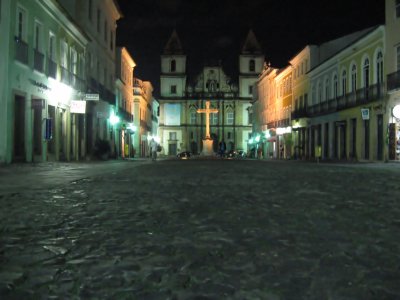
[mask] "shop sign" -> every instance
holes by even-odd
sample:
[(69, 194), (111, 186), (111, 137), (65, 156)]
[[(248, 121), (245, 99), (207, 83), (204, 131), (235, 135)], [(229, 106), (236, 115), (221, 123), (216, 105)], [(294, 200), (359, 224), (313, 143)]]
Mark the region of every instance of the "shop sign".
[(281, 135), (289, 133), (293, 132), (292, 131), (292, 127), (288, 126), (290, 127), (282, 128), (276, 128), (276, 133), (277, 135)]
[(85, 94), (85, 100), (88, 101), (99, 101), (99, 94)]
[(70, 112), (72, 113), (85, 114), (86, 112), (86, 101), (72, 100), (71, 99), (70, 108)]
[(362, 119), (364, 120), (368, 120), (370, 119), (369, 110), (368, 108), (362, 108), (361, 111)]

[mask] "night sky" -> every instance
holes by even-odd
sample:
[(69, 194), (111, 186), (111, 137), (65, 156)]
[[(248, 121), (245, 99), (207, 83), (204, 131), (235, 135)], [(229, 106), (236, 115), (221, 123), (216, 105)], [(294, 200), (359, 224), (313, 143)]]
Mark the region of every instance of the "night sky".
[(155, 88), (154, 94), (157, 98), (159, 91), (160, 56), (173, 30), (176, 29), (188, 58), (188, 68), (192, 70), (192, 75), (200, 71), (201, 66), (206, 62), (221, 60), (227, 74), (235, 77), (241, 46), (249, 29), (253, 30), (263, 49), (267, 61), (276, 67), (284, 67), (293, 56), (307, 44), (318, 44), (364, 28), (384, 23), (384, 0), (337, 0), (333, 1), (315, 0), (291, 1), (285, 0), (117, 0), (124, 15), (118, 23), (117, 36), (117, 45), (127, 47), (136, 63), (135, 76), (144, 80), (150, 80)]

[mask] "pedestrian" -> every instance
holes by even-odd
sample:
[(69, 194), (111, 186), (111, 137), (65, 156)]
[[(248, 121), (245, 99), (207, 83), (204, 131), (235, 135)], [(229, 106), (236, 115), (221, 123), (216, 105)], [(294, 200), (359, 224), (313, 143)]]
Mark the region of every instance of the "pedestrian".
[(158, 143), (153, 139), (155, 138), (152, 138), (149, 145), (150, 148), (152, 161), (155, 161), (157, 158), (157, 153)]
[(226, 148), (226, 144), (223, 139), (219, 144), (219, 153), (221, 158), (222, 158), (225, 152)]

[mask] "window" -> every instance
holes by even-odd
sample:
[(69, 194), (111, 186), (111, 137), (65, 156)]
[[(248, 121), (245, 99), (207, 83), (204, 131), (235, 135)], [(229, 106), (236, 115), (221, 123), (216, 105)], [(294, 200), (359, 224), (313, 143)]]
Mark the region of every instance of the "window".
[(55, 61), (55, 35), (52, 33), (50, 33), (49, 38), (49, 50), (48, 48), (49, 59), (52, 59), (50, 60)]
[(97, 9), (97, 32), (100, 33), (100, 29), (101, 17), (101, 10), (99, 9)]
[(227, 115), (227, 125), (233, 125), (234, 121), (234, 113), (232, 112), (228, 112)]
[(345, 69), (342, 73), (342, 96), (345, 96), (347, 92), (347, 75)]
[(399, 18), (400, 16), (400, 0), (395, 0), (395, 1), (396, 17)]
[(176, 94), (177, 92), (177, 86), (176, 85), (172, 85), (170, 88), (170, 93), (172, 94)]
[(20, 7), (18, 7), (17, 12), (17, 32), (16, 34), (18, 39), (25, 41), (27, 40), (26, 33), (26, 11)]
[(40, 23), (36, 22), (35, 21), (34, 37), (34, 49), (40, 52), (42, 43), (41, 38), (42, 40), (42, 27)]
[(232, 135), (232, 133), (230, 132), (227, 133), (227, 138), (230, 139), (231, 139)]
[(175, 132), (170, 132), (169, 135), (169, 140), (177, 140), (177, 133)]
[[(379, 51), (377, 55), (377, 80), (378, 84), (381, 84), (383, 81), (383, 56), (382, 52)], [(398, 66), (398, 71), (399, 69), (399, 64)]]
[(192, 131), (190, 134), (190, 139), (193, 140), (194, 138), (194, 133)]
[(367, 57), (364, 62), (363, 71), (363, 77), (364, 83), (364, 87), (367, 88), (369, 87), (369, 71), (370, 67), (369, 60)]
[(108, 33), (108, 24), (106, 20), (104, 22), (104, 40), (107, 45)]
[(357, 86), (357, 68), (355, 64), (353, 64), (351, 71), (351, 86), (352, 92), (356, 92)]
[(251, 85), (249, 85), (248, 90), (249, 95), (253, 95), (253, 86)]
[(304, 62), (302, 62), (301, 65), (301, 75), (305, 74), (304, 73)]
[(60, 47), (61, 53), (61, 61), (60, 63), (62, 67), (66, 69), (68, 65), (68, 46), (66, 42), (65, 41), (61, 41), (61, 49)]
[(190, 124), (196, 124), (197, 117), (197, 113), (195, 111), (191, 111), (190, 116)]
[(112, 30), (110, 32), (110, 48), (113, 52), (114, 48), (114, 34)]
[(338, 79), (336, 73), (334, 76), (333, 88), (334, 92), (334, 99), (337, 99), (338, 95)]
[(71, 69), (70, 69), (72, 73), (76, 75), (77, 74), (78, 66), (78, 62), (77, 53), (75, 49), (71, 49)]
[(92, 14), (93, 6), (92, 7), (93, 1), (94, 0), (88, 0), (88, 18), (91, 22), (92, 20), (92, 16), (93, 18)]
[(218, 114), (214, 113), (210, 113), (209, 117), (210, 125), (217, 125), (218, 123)]
[(308, 94), (306, 94), (308, 93), (304, 94), (304, 97), (303, 108), (307, 106), (308, 102)]
[(318, 100), (320, 104), (322, 101), (322, 86), (320, 82), (318, 85)]
[(307, 72), (309, 68), (308, 63), (308, 59), (306, 59), (305, 62), (305, 72)]
[(171, 72), (175, 72), (176, 70), (176, 62), (173, 58), (173, 60), (171, 60), (170, 64), (170, 68)]
[(400, 46), (398, 46), (396, 50), (397, 58), (397, 70), (400, 71)]
[(249, 62), (249, 71), (251, 72), (255, 72), (255, 60), (253, 59), (252, 58)]
[(325, 99), (327, 102), (330, 98), (330, 93), (329, 86), (330, 84), (329, 79), (326, 79), (325, 84)]

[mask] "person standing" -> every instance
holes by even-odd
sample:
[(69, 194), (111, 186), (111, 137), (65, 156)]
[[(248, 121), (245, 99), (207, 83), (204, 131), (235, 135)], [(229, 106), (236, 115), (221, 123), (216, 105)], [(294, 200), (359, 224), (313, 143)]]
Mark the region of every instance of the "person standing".
[(150, 148), (152, 161), (155, 161), (157, 158), (157, 149), (158, 145), (156, 141), (152, 138), (149, 145)]

